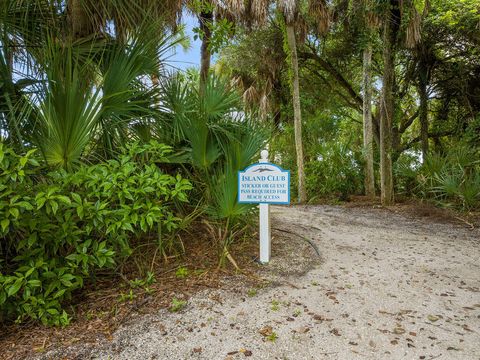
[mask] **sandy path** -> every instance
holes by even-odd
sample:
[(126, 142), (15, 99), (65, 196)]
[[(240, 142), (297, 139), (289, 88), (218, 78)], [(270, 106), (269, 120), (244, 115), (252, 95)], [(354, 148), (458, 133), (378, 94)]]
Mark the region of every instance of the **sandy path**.
[[(87, 352), (77, 352), (79, 358), (114, 359), (262, 359), (480, 359), (480, 232), (446, 224), (435, 224), (405, 218), (385, 210), (347, 209), (339, 207), (322, 207), (273, 208), (274, 227), (296, 233), (312, 240), (320, 251), (320, 262), (301, 275), (267, 269), (262, 274), (281, 284), (249, 292), (240, 284), (231, 283), (231, 291), (205, 292), (196, 295), (182, 312), (172, 314), (164, 311), (135, 320), (116, 332), (112, 341)], [(287, 233), (277, 231), (274, 243), (272, 267), (295, 267), (301, 259), (275, 258), (275, 242)], [(56, 357), (53, 352), (46, 357)]]

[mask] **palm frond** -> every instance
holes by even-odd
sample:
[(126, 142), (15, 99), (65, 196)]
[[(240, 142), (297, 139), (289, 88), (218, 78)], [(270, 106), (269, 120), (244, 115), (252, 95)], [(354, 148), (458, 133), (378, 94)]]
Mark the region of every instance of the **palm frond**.
[(331, 19), (331, 15), (326, 0), (310, 0), (309, 5), (309, 12), (312, 16), (317, 27), (318, 34), (323, 34), (327, 33), (330, 25)]

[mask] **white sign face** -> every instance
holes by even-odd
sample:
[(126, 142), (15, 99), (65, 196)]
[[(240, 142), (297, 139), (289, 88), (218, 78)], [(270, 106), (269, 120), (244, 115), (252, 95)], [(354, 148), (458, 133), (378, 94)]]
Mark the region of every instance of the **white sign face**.
[(243, 171), (239, 171), (238, 176), (238, 203), (254, 203), (277, 204), (290, 204), (290, 171), (284, 170), (278, 166), (270, 163), (257, 163), (248, 167)]

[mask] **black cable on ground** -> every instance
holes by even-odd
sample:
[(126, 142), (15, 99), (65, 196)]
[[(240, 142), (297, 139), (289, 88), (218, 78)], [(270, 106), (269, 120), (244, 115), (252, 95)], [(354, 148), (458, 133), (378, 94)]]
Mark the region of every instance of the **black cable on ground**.
[(318, 256), (320, 256), (320, 252), (318, 247), (313, 241), (298, 234), (290, 231), (278, 228), (272, 228), (275, 230), (287, 233), (298, 236), (300, 238), (305, 241), (309, 243), (312, 248), (314, 249)]

